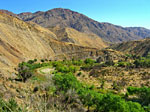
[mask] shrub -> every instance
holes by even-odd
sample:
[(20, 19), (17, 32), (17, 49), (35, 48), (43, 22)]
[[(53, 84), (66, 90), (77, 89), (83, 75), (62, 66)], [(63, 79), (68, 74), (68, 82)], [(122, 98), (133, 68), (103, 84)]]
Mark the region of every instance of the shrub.
[(43, 66), (43, 64), (38, 63), (34, 63), (34, 61), (32, 60), (27, 61), (29, 62), (25, 62), (19, 63), (18, 67), (17, 71), (18, 69), (19, 78), (21, 78), (24, 83), (27, 79), (28, 79), (33, 76), (33, 71), (37, 68), (39, 68)]
[(90, 88), (82, 88), (78, 90), (78, 94), (82, 102), (85, 106), (88, 106), (88, 112), (90, 108), (91, 107), (98, 104), (99, 102), (97, 101), (100, 101), (101, 97), (102, 96), (98, 93), (94, 91), (89, 89)]
[(7, 102), (0, 98), (0, 112), (23, 112), (23, 111), (18, 105), (14, 99), (11, 99)]
[(134, 102), (134, 103), (130, 101), (128, 102), (127, 103), (129, 108), (129, 112), (146, 112), (144, 110), (139, 103)]
[(80, 66), (83, 65), (84, 62), (81, 60), (73, 60), (72, 63), (74, 65)]
[(60, 65), (56, 67), (56, 69), (58, 72), (65, 73), (70, 73), (68, 72), (74, 73), (79, 70), (79, 67), (73, 66), (64, 66)]
[(105, 62), (105, 65), (108, 66), (113, 66), (115, 63), (111, 60), (109, 60)]
[(32, 64), (36, 61), (33, 60), (30, 60), (26, 63), (31, 64)]
[(37, 59), (34, 59), (34, 62), (37, 62)]
[(150, 88), (144, 87), (139, 88), (135, 87), (128, 87), (127, 90), (129, 95), (137, 95), (139, 99), (141, 104), (147, 106), (150, 104)]
[(93, 65), (96, 61), (89, 58), (87, 58), (84, 62), (86, 63), (84, 64), (89, 64)]
[(45, 62), (45, 60), (43, 59), (41, 59), (41, 62)]
[(20, 76), (23, 82), (27, 82), (25, 81), (33, 75), (33, 73), (30, 69), (30, 68), (24, 65), (20, 66), (18, 68), (19, 77)]
[(81, 76), (82, 72), (80, 72), (76, 75), (78, 76)]
[(76, 78), (72, 73), (62, 74), (57, 74), (59, 73), (55, 74), (54, 78), (53, 76), (54, 84), (58, 86), (57, 87), (59, 90), (66, 91), (70, 89), (76, 89), (80, 87), (81, 86), (77, 79)]
[(150, 67), (150, 58), (146, 58), (142, 57), (140, 59), (136, 59), (134, 62), (134, 63), (136, 67)]

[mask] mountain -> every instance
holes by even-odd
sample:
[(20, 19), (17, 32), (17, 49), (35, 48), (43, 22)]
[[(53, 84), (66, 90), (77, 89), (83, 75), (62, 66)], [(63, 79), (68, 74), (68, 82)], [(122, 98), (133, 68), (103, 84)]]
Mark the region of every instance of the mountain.
[[(75, 57), (80, 58), (84, 58), (98, 56), (99, 50), (99, 49), (77, 45), (69, 43), (63, 42), (58, 41), (57, 35), (52, 32), (51, 31), (36, 24), (31, 22), (25, 22), (17, 18), (4, 13), (0, 12), (0, 65), (1, 67), (0, 72), (5, 71), (12, 71), (13, 69), (19, 62), (31, 59), (36, 59), (34, 58), (41, 59), (45, 58), (50, 59), (56, 59), (71, 58)], [(101, 46), (101, 48), (105, 47), (106, 46)]]
[(150, 38), (145, 39), (136, 41), (124, 42), (125, 43), (116, 44), (111, 46), (112, 49), (117, 50), (123, 52), (127, 54), (134, 54), (138, 56), (146, 56), (150, 54)]
[(150, 37), (150, 30), (143, 28), (139, 27), (133, 28), (129, 27), (124, 28), (126, 27), (117, 26), (109, 23), (101, 23), (94, 20), (84, 15), (77, 12), (72, 11), (68, 9), (56, 8), (55, 9), (49, 10), (45, 12), (40, 11), (33, 13), (22, 13), (17, 15), (23, 20), (26, 21), (31, 21), (36, 23), (44, 27), (49, 28), (57, 26), (64, 28), (69, 27), (77, 30), (81, 32), (88, 33), (93, 33), (97, 35), (101, 38), (106, 41), (115, 43), (117, 42), (121, 42), (125, 41), (142, 39), (148, 37)]
[(18, 17), (19, 18), (16, 13), (15, 15), (14, 13), (7, 10), (0, 10), (0, 12), (5, 13), (9, 15), (14, 17)]
[[(91, 47), (100, 49), (108, 46), (106, 45), (107, 43), (105, 42), (100, 38), (96, 35), (92, 33), (88, 33), (88, 34), (80, 32), (72, 28), (66, 27), (67, 28), (62, 28), (55, 26), (57, 27), (49, 28), (52, 32), (56, 34), (57, 38), (54, 39), (56, 39), (63, 42), (67, 42), (72, 43), (77, 45)], [(17, 15), (9, 11), (5, 10), (0, 10), (0, 12), (5, 13), (9, 15), (20, 19), (20, 17)], [(21, 16), (21, 18), (23, 17), (29, 17), (27, 16), (33, 14), (29, 12), (25, 12), (27, 13), (22, 13), (20, 14), (24, 16)]]

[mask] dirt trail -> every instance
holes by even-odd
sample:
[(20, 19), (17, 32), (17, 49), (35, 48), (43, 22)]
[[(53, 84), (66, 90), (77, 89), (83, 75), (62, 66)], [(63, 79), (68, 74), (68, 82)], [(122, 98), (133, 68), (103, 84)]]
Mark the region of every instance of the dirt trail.
[(48, 74), (55, 69), (49, 68), (43, 68), (45, 69), (42, 69), (39, 71), (45, 74)]
[(53, 70), (54, 72), (54, 68), (46, 67), (48, 68), (39, 68), (37, 71), (37, 73), (44, 75), (47, 75), (50, 74)]

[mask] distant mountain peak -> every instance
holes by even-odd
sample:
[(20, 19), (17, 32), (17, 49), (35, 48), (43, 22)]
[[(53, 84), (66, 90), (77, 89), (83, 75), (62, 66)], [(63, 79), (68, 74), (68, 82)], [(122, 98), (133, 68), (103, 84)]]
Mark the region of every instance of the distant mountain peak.
[(19, 13), (23, 15), (33, 14), (30, 12), (22, 12), (24, 13)]
[(5, 13), (9, 15), (14, 17), (18, 17), (16, 13), (15, 15), (13, 12), (7, 10), (1, 9), (0, 12)]
[[(72, 12), (76, 12), (71, 10), (72, 9), (60, 8), (55, 8), (47, 11), (65, 11)], [(76, 13), (78, 13), (77, 11)]]
[(22, 20), (27, 21), (31, 21), (36, 23), (44, 27), (49, 28), (53, 27), (58, 26), (62, 28), (69, 27), (81, 32), (88, 33), (93, 33), (97, 35), (104, 40), (110, 42), (116, 43), (125, 41), (142, 39), (148, 37), (150, 37), (150, 30), (144, 29), (139, 27), (137, 28), (127, 28), (119, 26), (114, 25), (109, 23), (101, 23), (94, 20), (84, 15), (77, 12), (73, 11), (69, 9), (59, 8), (55, 8), (44, 12), (38, 12), (27, 15), (20, 14), (18, 15)]

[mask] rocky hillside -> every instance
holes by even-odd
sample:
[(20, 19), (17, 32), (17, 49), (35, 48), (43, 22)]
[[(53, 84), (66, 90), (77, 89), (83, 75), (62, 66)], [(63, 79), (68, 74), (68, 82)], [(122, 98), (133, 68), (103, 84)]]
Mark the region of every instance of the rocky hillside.
[(27, 23), (15, 17), (7, 15), (7, 14), (0, 12), (0, 61), (1, 71), (13, 70), (14, 67), (21, 61), (25, 61), (25, 60), (37, 58), (38, 59), (44, 58), (53, 59), (60, 59), (65, 57), (68, 58), (77, 57), (82, 58), (99, 55), (98, 54), (98, 50), (94, 48), (86, 47), (81, 46), (57, 41), (57, 36), (52, 32), (51, 31), (31, 22)]
[(110, 48), (112, 48), (116, 50), (124, 52), (128, 54), (135, 54), (139, 56), (148, 56), (146, 55), (150, 54), (150, 38), (146, 38), (148, 39), (138, 40), (140, 41), (134, 41), (126, 42), (114, 45)]
[(106, 41), (105, 43), (101, 38), (100, 39), (97, 35), (90, 33), (92, 34), (88, 34), (80, 32), (72, 28), (65, 28), (56, 27), (52, 28), (49, 28), (52, 32), (56, 34), (58, 40), (63, 42), (67, 42), (82, 46), (92, 47), (93, 48), (97, 48), (99, 49), (107, 47)]
[(54, 9), (44, 12), (39, 11), (34, 13), (22, 13), (17, 15), (23, 20), (26, 21), (31, 21), (36, 23), (44, 27), (49, 28), (56, 26), (59, 26), (64, 28), (66, 27), (70, 27), (77, 30), (81, 32), (89, 33), (93, 33), (97, 35), (106, 41), (111, 42), (121, 42), (125, 41), (142, 39), (148, 37), (150, 37), (150, 30), (143, 28), (139, 27), (135, 28), (126, 28), (119, 26), (114, 25), (109, 23), (101, 23), (93, 20), (84, 15), (77, 12), (72, 11), (68, 9), (67, 9), (58, 8)]
[[(55, 27), (48, 28), (58, 37), (54, 39), (56, 39), (60, 41), (65, 42), (72, 43), (77, 45), (84, 46), (101, 49), (102, 48), (106, 47), (108, 43), (103, 41), (101, 38), (93, 33), (87, 33), (89, 34), (81, 32), (80, 32), (72, 28), (66, 27), (67, 28), (62, 28), (57, 26)], [(11, 12), (7, 10), (0, 10), (0, 12), (5, 13), (9, 15), (20, 19), (20, 17), (18, 15)], [(27, 12), (25, 13), (21, 13), (22, 17), (21, 15), (21, 19), (23, 17), (29, 17), (27, 16), (33, 13)]]

